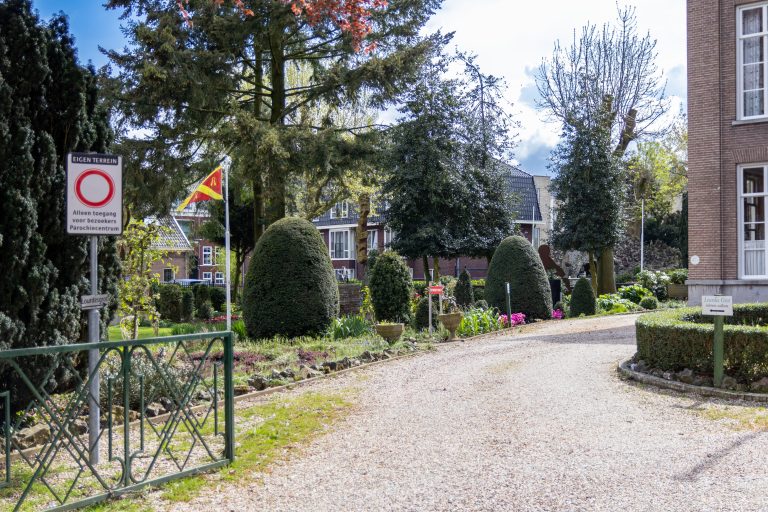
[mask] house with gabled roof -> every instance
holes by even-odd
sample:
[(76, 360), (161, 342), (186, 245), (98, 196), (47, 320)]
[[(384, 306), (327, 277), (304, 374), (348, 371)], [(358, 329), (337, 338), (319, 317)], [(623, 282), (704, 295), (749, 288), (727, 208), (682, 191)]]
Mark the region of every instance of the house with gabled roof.
[[(516, 199), (514, 207), (516, 223), (522, 235), (536, 247), (545, 242), (551, 229), (551, 200), (548, 190), (549, 176), (534, 176), (514, 166), (502, 163), (507, 177), (507, 185)], [(329, 250), (329, 254), (338, 277), (342, 279), (360, 278), (363, 270), (356, 257), (356, 231), (359, 218), (355, 203), (351, 201), (341, 201), (312, 222), (320, 232)], [(383, 250), (389, 247), (395, 235), (386, 225), (386, 204), (374, 205), (374, 214), (368, 218), (368, 250)], [(484, 278), (487, 272), (488, 262), (485, 258), (460, 257), (448, 260), (440, 260), (440, 274), (457, 276), (465, 267), (474, 278)], [(411, 261), (408, 264), (414, 279), (425, 279), (421, 262)]]
[(152, 267), (153, 273), (159, 274), (161, 282), (171, 282), (178, 278), (182, 278), (188, 276), (188, 265), (189, 259), (193, 252), (193, 247), (177, 221), (172, 215), (158, 218), (153, 217), (146, 219), (146, 223), (158, 224), (163, 228), (158, 241), (152, 245), (153, 249), (164, 251), (165, 255), (162, 261), (155, 262)]

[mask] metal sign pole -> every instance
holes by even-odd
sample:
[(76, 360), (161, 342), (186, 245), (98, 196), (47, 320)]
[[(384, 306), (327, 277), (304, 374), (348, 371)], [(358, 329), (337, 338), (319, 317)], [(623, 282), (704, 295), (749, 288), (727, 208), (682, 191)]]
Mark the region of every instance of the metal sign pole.
[(432, 299), (431, 289), (432, 282), (431, 279), (427, 287), (427, 293), (426, 297), (428, 301), (428, 317), (429, 333), (431, 334), (433, 333), (432, 316), (432, 302), (431, 297)]
[(724, 316), (714, 316), (714, 345), (713, 349), (714, 355), (714, 386), (719, 388), (722, 384), (724, 373), (724, 365), (723, 361), (724, 357)]
[[(90, 349), (88, 353), (89, 393), (89, 416), (88, 420), (89, 434), (89, 454), (90, 462), (93, 466), (99, 463), (100, 406), (100, 397), (98, 365), (100, 354), (98, 349)], [(90, 236), (90, 273), (91, 295), (98, 295), (98, 236)], [(88, 343), (98, 343), (100, 336), (100, 309), (89, 309), (88, 314)]]
[(511, 283), (507, 282), (505, 288), (506, 288), (506, 292), (507, 308), (508, 316), (507, 320), (511, 327), (511, 301), (510, 284)]

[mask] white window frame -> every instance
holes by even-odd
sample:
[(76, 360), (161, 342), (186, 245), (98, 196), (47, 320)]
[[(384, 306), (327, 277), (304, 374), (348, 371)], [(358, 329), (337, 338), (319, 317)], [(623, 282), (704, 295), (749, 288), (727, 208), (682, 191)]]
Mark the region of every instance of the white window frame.
[[(764, 208), (768, 209), (768, 163), (740, 164), (737, 169), (737, 212), (738, 248), (738, 270), (740, 279), (757, 280), (768, 279), (768, 240), (766, 241), (766, 260), (764, 267), (766, 274), (762, 275), (746, 275), (745, 269), (744, 202), (744, 198), (755, 197), (764, 197)], [(759, 168), (763, 167), (763, 192), (759, 193), (749, 194), (744, 194), (744, 179), (743, 175), (745, 169)], [(768, 217), (764, 221), (766, 233), (766, 238), (768, 238)]]
[(392, 230), (388, 227), (384, 227), (384, 249), (389, 248), (394, 238), (394, 234)]
[(212, 272), (203, 272), (202, 275), (203, 276), (202, 279), (209, 282), (210, 284), (212, 281)]
[[(171, 267), (167, 267), (163, 269), (163, 282), (171, 282), (171, 281), (175, 280), (175, 272), (173, 268)], [(166, 273), (168, 271), (170, 271), (171, 275), (171, 279), (169, 280), (165, 279)]]
[(330, 211), (330, 219), (340, 219), (349, 217), (349, 205), (347, 200), (335, 204)]
[(346, 280), (355, 279), (356, 272), (354, 268), (347, 268), (346, 267), (339, 269), (334, 269), (337, 279), (339, 280), (348, 279)]
[[(736, 40), (737, 56), (736, 60), (737, 92), (737, 120), (749, 120), (762, 119), (768, 117), (768, 2), (764, 1), (738, 6), (736, 16)], [(758, 115), (750, 116), (744, 116), (744, 61), (743, 40), (756, 37), (763, 37), (763, 103), (763, 113)], [(757, 8), (762, 9), (762, 32), (745, 35), (743, 33), (743, 12)]]
[(368, 230), (368, 238), (367, 247), (369, 251), (374, 250), (378, 250), (378, 229)]
[(223, 285), (225, 284), (224, 273), (222, 272), (215, 272), (214, 281), (215, 284), (219, 285)]
[[(353, 241), (350, 236), (352, 232), (348, 229), (329, 230), (329, 252), (331, 259), (336, 261), (341, 260), (353, 260), (354, 258)], [(335, 233), (342, 233), (346, 235), (347, 243), (347, 248), (343, 255), (340, 256), (334, 253), (334, 242), (333, 238)]]
[(213, 256), (213, 250), (212, 246), (203, 246), (202, 251), (202, 265), (208, 266), (212, 266)]

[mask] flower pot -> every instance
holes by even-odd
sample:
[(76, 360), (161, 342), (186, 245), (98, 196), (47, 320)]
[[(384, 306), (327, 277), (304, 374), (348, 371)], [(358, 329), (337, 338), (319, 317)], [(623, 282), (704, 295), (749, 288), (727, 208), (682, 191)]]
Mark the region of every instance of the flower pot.
[(688, 290), (687, 285), (683, 284), (667, 283), (667, 289), (668, 297), (670, 298), (682, 300), (688, 298)]
[(397, 324), (376, 324), (375, 328), (377, 333), (386, 340), (391, 343), (395, 341), (400, 338), (404, 330), (404, 324), (401, 323)]
[(463, 315), (460, 311), (455, 313), (450, 313), (438, 315), (439, 320), (450, 333), (448, 341), (452, 341), (455, 337), (455, 333), (459, 326), (461, 322)]

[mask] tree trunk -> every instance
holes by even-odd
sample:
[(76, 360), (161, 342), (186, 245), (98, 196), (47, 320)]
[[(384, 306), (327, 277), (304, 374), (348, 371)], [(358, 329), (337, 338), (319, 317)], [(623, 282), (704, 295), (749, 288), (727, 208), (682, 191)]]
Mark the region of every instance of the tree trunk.
[(597, 267), (595, 258), (595, 254), (593, 251), (589, 251), (588, 256), (589, 254), (589, 263), (591, 282), (592, 288), (597, 297), (598, 284), (597, 271)]
[(606, 248), (601, 251), (598, 272), (598, 295), (615, 293), (616, 291), (614, 260), (614, 252), (613, 248)]
[(424, 278), (425, 282), (429, 283), (430, 281), (429, 270), (429, 263), (428, 256), (423, 254), (422, 258), (424, 273)]
[[(368, 220), (370, 213), (370, 195), (363, 193), (358, 198), (358, 203), (359, 217), (357, 225), (357, 261), (362, 265), (364, 274), (367, 268), (368, 256)], [(362, 274), (359, 278), (363, 278)]]
[(255, 175), (252, 179), (252, 190), (254, 199), (253, 204), (254, 226), (254, 244), (258, 241), (265, 231), (264, 191), (261, 173), (257, 170)]
[(439, 261), (439, 257), (437, 256), (433, 256), (434, 279), (434, 282), (437, 283), (439, 282), (440, 276)]
[[(279, 130), (284, 123), (284, 117), (286, 102), (286, 82), (284, 46), (284, 29), (281, 23), (272, 23), (269, 34), (271, 55), (270, 81), (271, 85), (271, 102), (270, 125), (274, 128)], [(286, 216), (286, 179), (282, 164), (273, 153), (268, 159), (268, 167), (266, 183), (266, 223), (270, 225)]]

